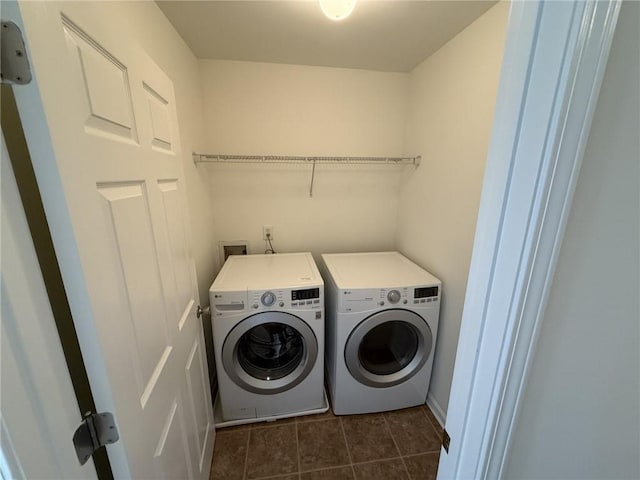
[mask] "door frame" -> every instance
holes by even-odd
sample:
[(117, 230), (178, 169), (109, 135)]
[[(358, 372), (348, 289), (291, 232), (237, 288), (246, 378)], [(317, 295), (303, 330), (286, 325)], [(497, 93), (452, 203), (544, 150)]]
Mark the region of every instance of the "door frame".
[(559, 2), (550, 0), (538, 2), (514, 1), (511, 6), (504, 57), (477, 224), (453, 379), (445, 428), (451, 439), (448, 451), (442, 450), (437, 478), (502, 478), (508, 458), (512, 434), (516, 425), (569, 212), (621, 5), (621, 0), (574, 0)]
[[(563, 2), (513, 2), (511, 8), (503, 68), (498, 94), (494, 125), (484, 181), (446, 426), (451, 439), (449, 452), (441, 455), (438, 478), (499, 478), (508, 455), (509, 440), (517, 418), (518, 408), (534, 351), (537, 335), (565, 226), (620, 7), (620, 0), (588, 1), (572, 0)], [(59, 260), (63, 271), (76, 260), (63, 250)], [(94, 364), (100, 349), (84, 350), (85, 361)], [(36, 110), (40, 109), (38, 94), (31, 92), (27, 101)], [(37, 154), (45, 157), (52, 152), (45, 140), (38, 148)], [(108, 407), (111, 400), (98, 394), (101, 404)], [(549, 78), (555, 81), (555, 88), (544, 90)], [(562, 15), (549, 13), (551, 3)], [(113, 454), (124, 455), (116, 445)], [(551, 66), (549, 58), (557, 60)]]

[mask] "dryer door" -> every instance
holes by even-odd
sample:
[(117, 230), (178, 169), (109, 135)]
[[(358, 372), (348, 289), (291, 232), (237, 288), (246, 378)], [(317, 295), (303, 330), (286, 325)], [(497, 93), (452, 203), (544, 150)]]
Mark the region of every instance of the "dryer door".
[(414, 312), (402, 309), (392, 309), (376, 313), (363, 320), (350, 334), (345, 347), (345, 361), (351, 375), (362, 384), (374, 387), (389, 387), (403, 382), (415, 375), (428, 359), (432, 351), (433, 336), (430, 327), (422, 317)]
[(312, 330), (300, 317), (284, 312), (264, 312), (249, 316), (233, 328), (225, 340), (222, 351), (223, 367), (231, 379), (239, 386), (248, 391), (261, 394), (270, 394), (282, 392), (291, 389), (305, 379), (315, 364), (318, 353), (318, 342)]

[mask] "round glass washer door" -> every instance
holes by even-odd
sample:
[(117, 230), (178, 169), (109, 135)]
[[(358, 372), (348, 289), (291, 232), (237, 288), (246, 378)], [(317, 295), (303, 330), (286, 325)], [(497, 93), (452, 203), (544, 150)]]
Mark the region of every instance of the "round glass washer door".
[(419, 315), (411, 311), (400, 309), (390, 309), (373, 314), (362, 321), (351, 333), (345, 345), (345, 359), (347, 367), (352, 376), (361, 383), (373, 387), (387, 387), (399, 384), (414, 376), (425, 363), (431, 354), (433, 341), (431, 329), (425, 320)]
[(315, 364), (318, 353), (317, 339), (311, 328), (300, 317), (284, 312), (262, 312), (246, 318), (233, 328), (225, 340), (222, 350), (222, 360), (225, 371), (237, 385), (250, 392), (264, 394), (278, 393), (291, 389), (306, 378)]

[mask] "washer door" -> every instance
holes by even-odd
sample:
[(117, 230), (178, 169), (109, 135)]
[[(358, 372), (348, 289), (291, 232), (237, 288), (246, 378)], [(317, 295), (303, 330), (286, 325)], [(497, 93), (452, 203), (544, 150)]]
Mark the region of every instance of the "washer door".
[(225, 340), (222, 350), (223, 367), (228, 375), (237, 385), (250, 392), (262, 394), (270, 394), (282, 392), (292, 388), (305, 379), (315, 364), (318, 352), (317, 338), (311, 329), (300, 317), (284, 312), (262, 312), (246, 318), (233, 328)]
[(419, 315), (411, 311), (400, 309), (392, 309), (376, 313), (366, 318), (352, 331), (345, 345), (345, 359), (348, 370), (355, 379), (363, 384), (374, 387), (389, 387), (403, 382), (415, 375), (428, 359), (432, 349), (432, 332), (426, 321)]

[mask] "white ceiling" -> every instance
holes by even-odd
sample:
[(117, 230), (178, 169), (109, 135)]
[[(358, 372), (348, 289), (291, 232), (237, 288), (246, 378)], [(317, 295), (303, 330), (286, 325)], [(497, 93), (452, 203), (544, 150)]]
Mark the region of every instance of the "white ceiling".
[(495, 4), (497, 0), (412, 0), (360, 0), (351, 17), (337, 23), (324, 17), (316, 0), (271, 0), (199, 1), (181, 0), (177, 1), (157, 0), (159, 6), (198, 58), (234, 60), (352, 68), (396, 72), (408, 72), (438, 49)]

